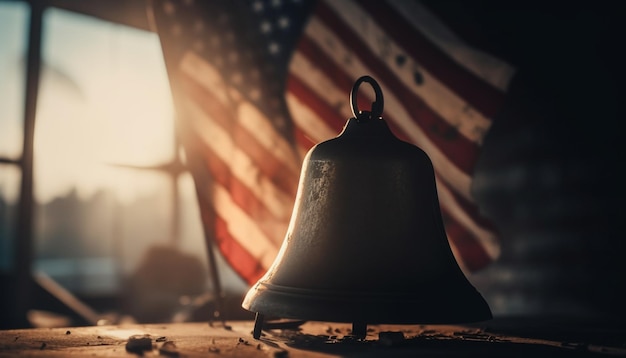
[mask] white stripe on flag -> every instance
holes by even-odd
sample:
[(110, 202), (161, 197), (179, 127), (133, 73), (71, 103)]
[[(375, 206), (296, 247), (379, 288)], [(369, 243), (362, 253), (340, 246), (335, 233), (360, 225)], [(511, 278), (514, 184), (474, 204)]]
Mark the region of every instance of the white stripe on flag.
[(275, 131), (268, 118), (264, 115), (254, 106), (248, 102), (243, 102), (238, 106), (237, 117), (240, 124), (262, 144), (269, 153), (281, 162), (283, 168), (291, 173), (291, 175), (297, 178), (300, 172), (300, 164), (289, 144)]
[(226, 89), (227, 87), (222, 77), (217, 69), (210, 65), (198, 55), (191, 51), (187, 51), (181, 60), (180, 65), (181, 71), (203, 87), (204, 88), (212, 92), (216, 98), (226, 106), (230, 106), (231, 100), (228, 96)]
[(264, 269), (268, 269), (273, 262), (278, 251), (278, 247), (274, 245), (272, 241), (267, 238), (257, 225), (254, 220), (247, 215), (238, 205), (234, 203), (228, 191), (220, 185), (214, 185), (214, 197), (213, 204), (218, 216), (222, 218), (227, 224), (227, 229), (235, 240), (256, 259), (260, 262)]
[(328, 77), (326, 73), (321, 70), (303, 54), (296, 50), (292, 56), (289, 70), (291, 76), (298, 78), (302, 83), (306, 84), (309, 88), (313, 89), (316, 94), (333, 108), (337, 109), (341, 117), (347, 119), (353, 117), (351, 106), (349, 99), (349, 94), (344, 91), (337, 88), (334, 81)]
[[(383, 82), (378, 81), (383, 91), (385, 100), (385, 111), (382, 117), (389, 119), (389, 114), (386, 118), (385, 113), (391, 113), (395, 122), (399, 125), (412, 142), (416, 144), (426, 152), (432, 160), (437, 171), (445, 182), (449, 183), (455, 190), (470, 201), (473, 201), (470, 192), (470, 177), (451, 162), (440, 150), (437, 146), (433, 144), (424, 132), (411, 118), (404, 107), (394, 95), (392, 90), (385, 85)], [(325, 48), (324, 53), (335, 61), (352, 77), (356, 78), (365, 73), (373, 73), (370, 69), (366, 68), (358, 59), (354, 58), (351, 62), (350, 66), (343, 66), (339, 58), (334, 58), (336, 54), (342, 52), (340, 39), (336, 37), (318, 21), (313, 20), (316, 24), (307, 28), (307, 34), (319, 37), (315, 40), (321, 47), (324, 40), (331, 36), (335, 42), (333, 48)], [(292, 75), (296, 76), (304, 81), (307, 74), (301, 74), (294, 70)], [(317, 95), (325, 99), (326, 95), (316, 91)], [(327, 78), (319, 81), (327, 81), (328, 84), (333, 82)], [(315, 28), (317, 32), (309, 31), (310, 28)], [(339, 92), (336, 88), (334, 91)]]
[(474, 236), (490, 258), (495, 259), (500, 255), (500, 245), (497, 238), (493, 232), (483, 228), (472, 219), (459, 205), (450, 191), (437, 180), (437, 190), (439, 199), (442, 205), (454, 219)]
[(388, 3), (400, 14), (407, 19), (411, 25), (452, 58), (459, 64), (486, 82), (497, 88), (503, 92), (507, 89), (511, 79), (516, 72), (515, 68), (503, 61), (486, 53), (467, 45), (463, 40), (459, 38), (451, 31), (434, 15), (425, 7), (417, 1), (393, 0), (388, 0)]
[(293, 199), (275, 186), (261, 171), (251, 158), (239, 148), (233, 141), (229, 133), (215, 123), (211, 117), (203, 111), (201, 107), (192, 101), (187, 101), (186, 109), (188, 110), (189, 117), (189, 121), (197, 134), (202, 138), (205, 143), (219, 158), (223, 162), (228, 165), (233, 175), (251, 191), (259, 201), (263, 203), (275, 218), (288, 220), (290, 216), (293, 203)]
[(329, 127), (326, 124), (316, 113), (316, 112), (303, 104), (298, 97), (290, 92), (288, 92), (286, 96), (288, 107), (295, 123), (313, 142), (318, 143), (335, 137), (339, 134)]
[(289, 170), (292, 174), (299, 175), (299, 161), (292, 150), (290, 145), (283, 136), (276, 132), (269, 119), (262, 114), (257, 108), (248, 102), (242, 100), (242, 96), (232, 88), (227, 92), (227, 87), (223, 81), (219, 71), (193, 52), (187, 52), (181, 61), (181, 70), (205, 89), (210, 92), (227, 107), (239, 104), (236, 115), (238, 123), (257, 139), (260, 144)]
[[(491, 121), (473, 108), (471, 104), (459, 97), (413, 59), (369, 17), (367, 13), (351, 1), (327, 1), (328, 5), (335, 10), (337, 14), (361, 39), (374, 54), (378, 55), (379, 59), (385, 62), (387, 68), (416, 96), (422, 99), (431, 109), (459, 131), (464, 136), (472, 142), (480, 143), (484, 134), (491, 125)], [(338, 37), (324, 26), (322, 22), (315, 18), (311, 20), (308, 33), (320, 47), (324, 48), (328, 56), (332, 56), (337, 63), (347, 56), (349, 51), (345, 47), (337, 46), (330, 48), (328, 38), (333, 38), (334, 41), (341, 41)], [(423, 77), (423, 83), (419, 86), (413, 79), (413, 71), (417, 67)], [(406, 63), (400, 67), (394, 63), (396, 57), (400, 55), (406, 57)], [(380, 48), (381, 39), (385, 40), (384, 48)]]

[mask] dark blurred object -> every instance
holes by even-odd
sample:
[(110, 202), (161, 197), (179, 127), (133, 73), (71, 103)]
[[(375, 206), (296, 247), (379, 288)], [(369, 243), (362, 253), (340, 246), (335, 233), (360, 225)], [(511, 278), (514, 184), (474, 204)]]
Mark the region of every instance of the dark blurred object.
[[(182, 252), (174, 247), (164, 245), (151, 247), (142, 259), (137, 268), (127, 279), (123, 293), (121, 313), (129, 316), (138, 323), (215, 321), (225, 319), (232, 320), (253, 319), (253, 315), (241, 308), (242, 292), (225, 292), (218, 304), (218, 298), (212, 288), (212, 282), (208, 279), (207, 271), (198, 258), (190, 254)], [(215, 317), (217, 310), (220, 317)], [(222, 306), (217, 309), (221, 302)]]
[(431, 3), (438, 14), (469, 37), (488, 39), (474, 45), (508, 60), (519, 69), (510, 86), (506, 104), (493, 123), (485, 139), (482, 153), (476, 168), (472, 190), (482, 211), (495, 222), (502, 233), (502, 256), (496, 264), (474, 277), (474, 282), (485, 295), (495, 313), (518, 314), (560, 314), (572, 316), (624, 317), (626, 310), (624, 306), (624, 236), (620, 222), (624, 198), (623, 161), (618, 124), (621, 119), (619, 92), (622, 83), (624, 58), (617, 45), (625, 32), (616, 6), (608, 2), (540, 2), (448, 1)]
[(126, 311), (138, 321), (142, 323), (159, 322), (169, 322), (179, 305), (180, 296), (198, 296), (206, 291), (207, 276), (201, 262), (195, 257), (168, 246), (156, 246), (149, 249), (136, 270), (129, 278), (125, 292)]

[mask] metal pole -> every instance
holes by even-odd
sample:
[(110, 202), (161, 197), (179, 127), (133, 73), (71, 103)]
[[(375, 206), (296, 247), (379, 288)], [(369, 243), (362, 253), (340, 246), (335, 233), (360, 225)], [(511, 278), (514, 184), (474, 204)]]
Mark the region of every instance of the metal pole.
[[(208, 257), (208, 261), (213, 289), (215, 297), (215, 304), (216, 308), (213, 314), (213, 318), (221, 321), (225, 326), (225, 319), (223, 315), (224, 303), (224, 295), (222, 289), (221, 281), (216, 261), (216, 256), (214, 250), (214, 241), (211, 233), (207, 233), (205, 229), (205, 239)], [(212, 324), (212, 320), (210, 323)]]
[(39, 1), (30, 1), (31, 13), (28, 42), (28, 51), (26, 71), (26, 89), (24, 119), (24, 136), (21, 163), (22, 175), (21, 179), (20, 198), (17, 221), (15, 255), (16, 259), (15, 274), (16, 283), (15, 296), (15, 308), (12, 313), (14, 322), (17, 327), (26, 327), (30, 326), (27, 319), (26, 314), (31, 305), (31, 293), (33, 284), (32, 273), (33, 249), (32, 221), (33, 213), (33, 165), (35, 120), (40, 76), (41, 58), (42, 17), (45, 6)]

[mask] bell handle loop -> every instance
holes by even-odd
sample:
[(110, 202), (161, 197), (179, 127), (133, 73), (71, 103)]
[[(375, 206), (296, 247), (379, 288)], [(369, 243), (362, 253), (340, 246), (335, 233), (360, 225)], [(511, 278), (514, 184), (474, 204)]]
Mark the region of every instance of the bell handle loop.
[[(362, 118), (364, 114), (369, 114), (369, 118), (381, 118), (382, 113), (384, 105), (384, 101), (382, 91), (379, 85), (371, 76), (366, 76), (359, 77), (354, 84), (352, 90), (350, 94), (351, 108), (354, 118)], [(370, 84), (374, 90), (376, 98), (372, 105), (370, 112), (363, 112), (358, 109), (357, 102), (357, 98), (356, 94), (359, 87), (364, 81)]]

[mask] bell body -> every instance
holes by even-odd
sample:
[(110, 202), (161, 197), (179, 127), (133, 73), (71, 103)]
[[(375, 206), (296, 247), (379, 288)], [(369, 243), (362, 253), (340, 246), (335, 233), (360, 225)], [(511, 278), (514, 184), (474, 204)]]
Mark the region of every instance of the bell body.
[(289, 227), (279, 254), (268, 271), (248, 292), (242, 305), (246, 309), (266, 316), (320, 321), (404, 324), (411, 323), (460, 323), (491, 319), (490, 309), (482, 297), (469, 282), (457, 264), (448, 243), (441, 216), (432, 163), (424, 151), (395, 137), (383, 119), (363, 121), (351, 118), (338, 137), (318, 144), (309, 151), (304, 161), (297, 195)]

